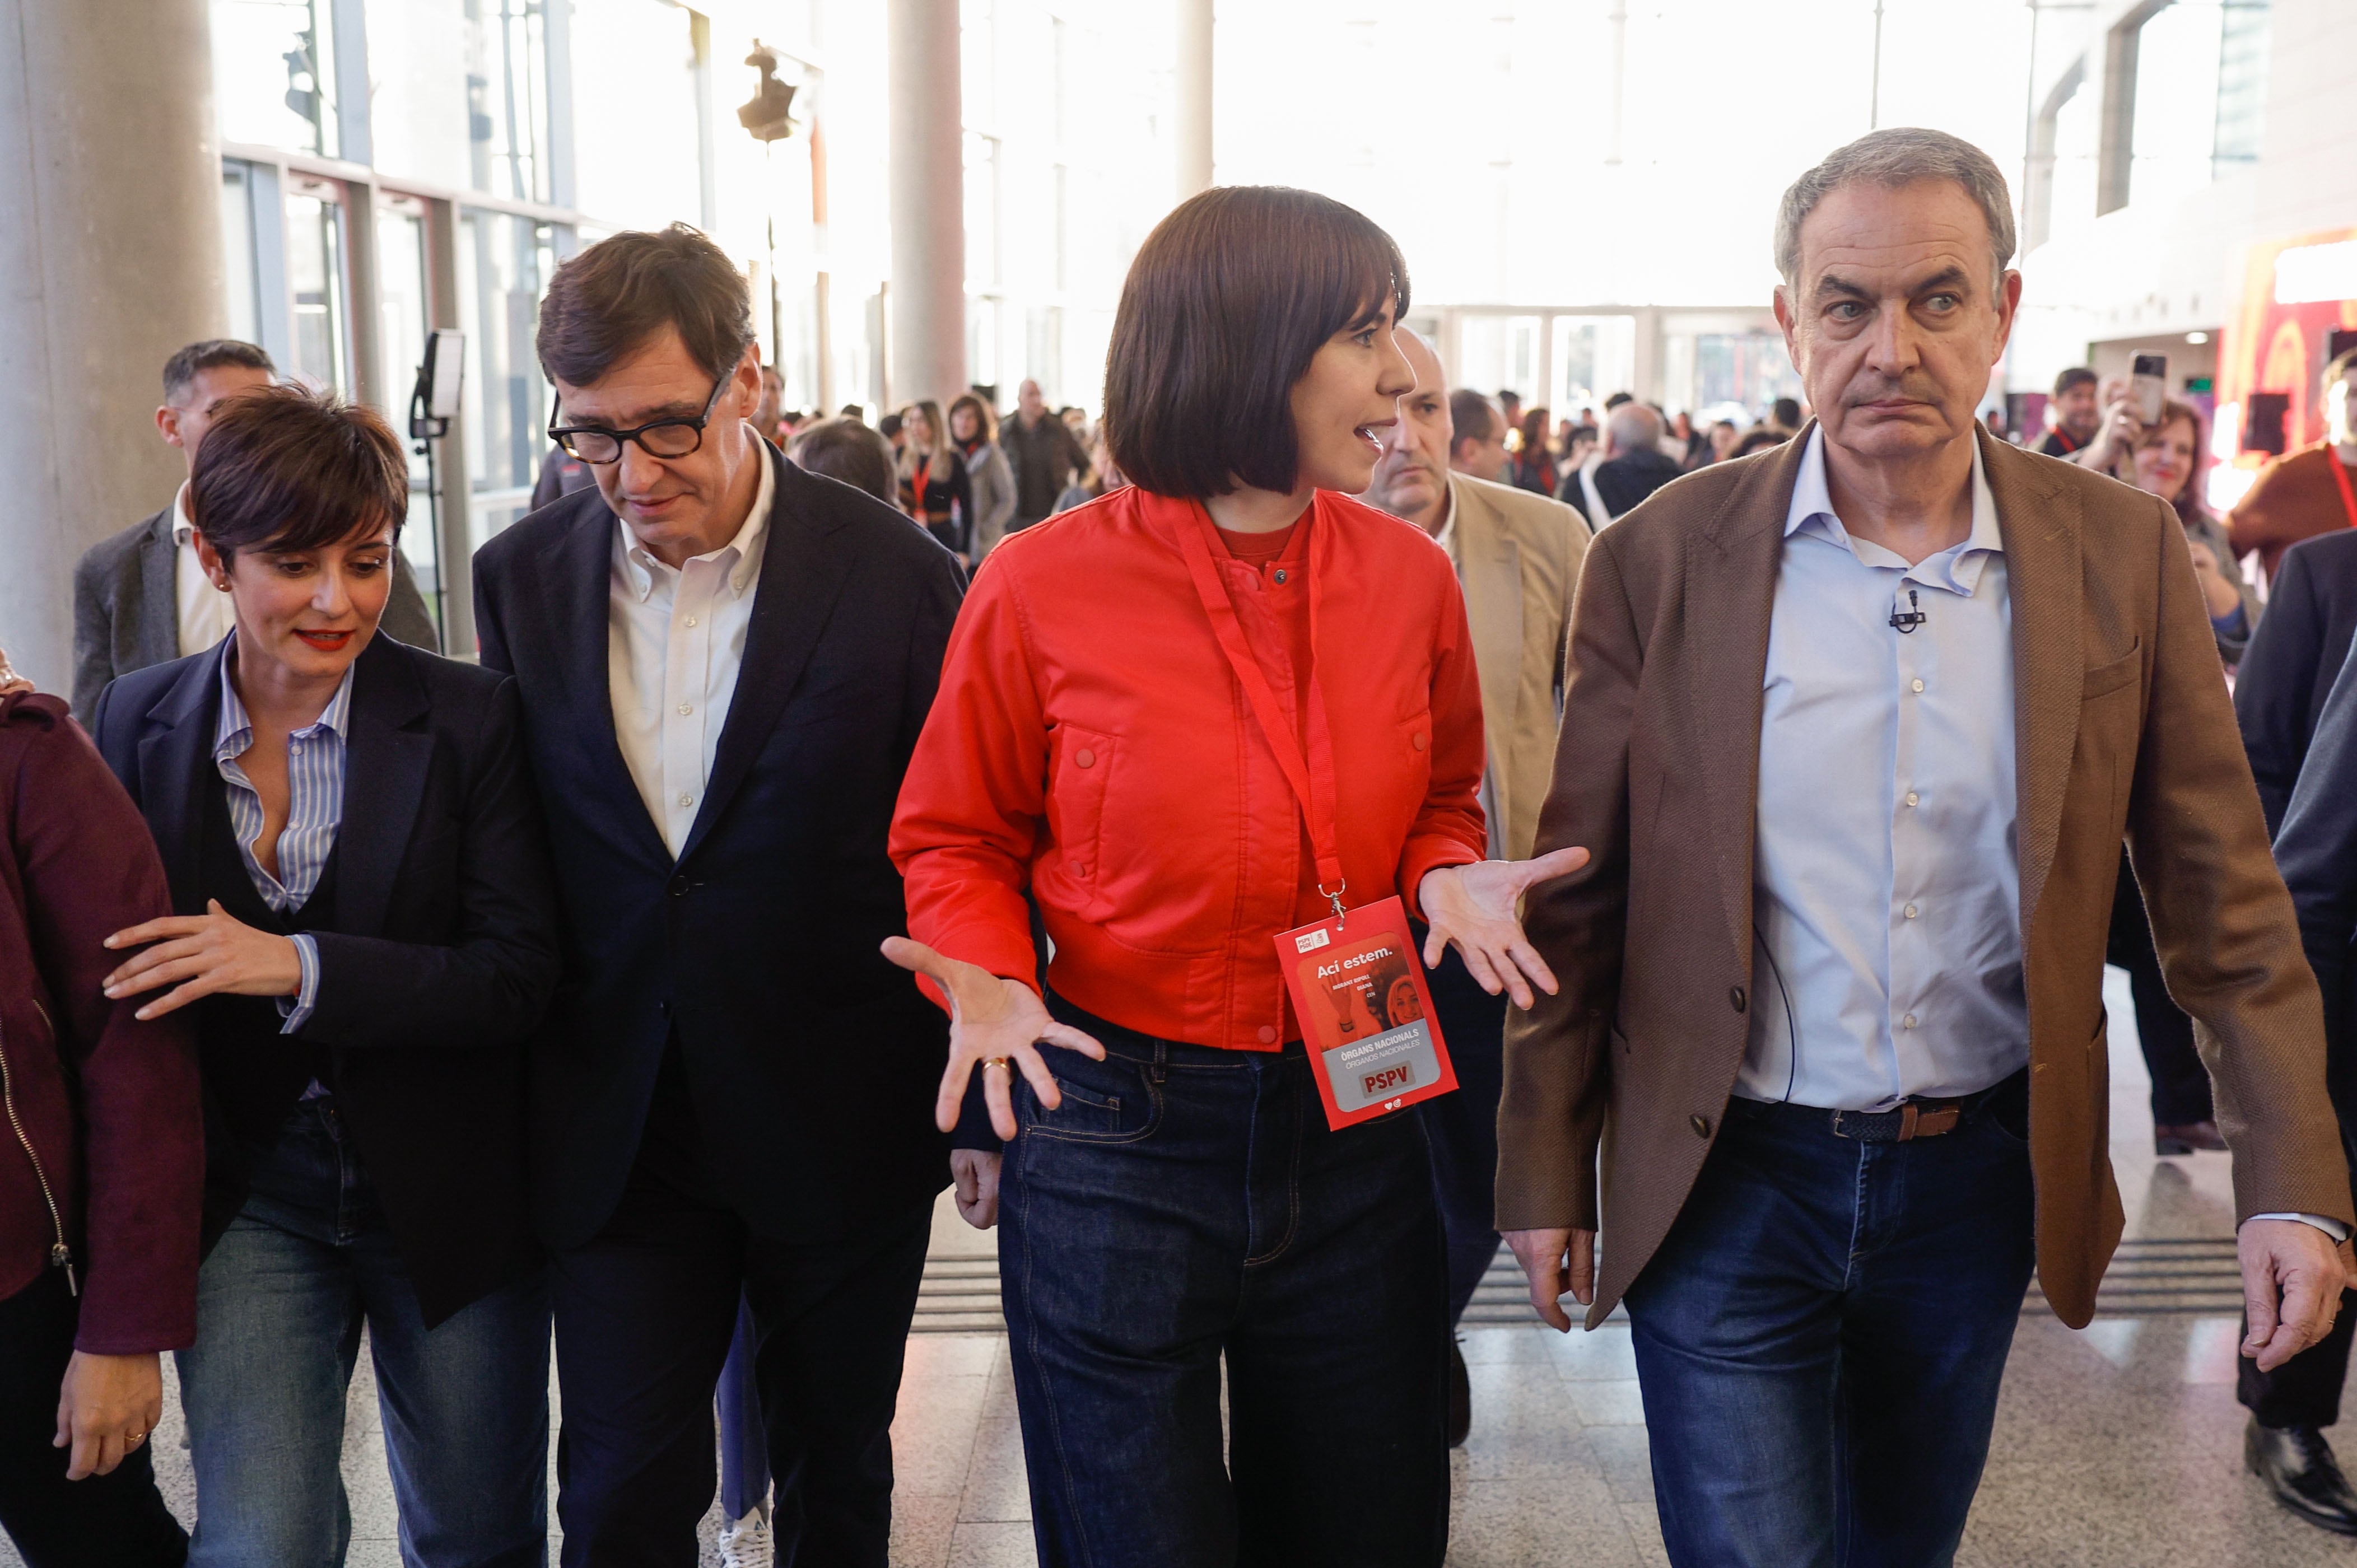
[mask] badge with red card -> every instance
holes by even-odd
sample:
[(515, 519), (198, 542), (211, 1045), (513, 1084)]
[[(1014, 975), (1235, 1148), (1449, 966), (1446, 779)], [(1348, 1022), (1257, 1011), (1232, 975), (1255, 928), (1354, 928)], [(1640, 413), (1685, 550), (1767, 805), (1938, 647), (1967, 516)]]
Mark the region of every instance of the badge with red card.
[(1394, 896), (1325, 921), (1280, 934), (1276, 940), (1281, 965), (1330, 1126), (1338, 1130), (1455, 1090), (1456, 1077), (1434, 1014), (1420, 960), (1401, 900)]

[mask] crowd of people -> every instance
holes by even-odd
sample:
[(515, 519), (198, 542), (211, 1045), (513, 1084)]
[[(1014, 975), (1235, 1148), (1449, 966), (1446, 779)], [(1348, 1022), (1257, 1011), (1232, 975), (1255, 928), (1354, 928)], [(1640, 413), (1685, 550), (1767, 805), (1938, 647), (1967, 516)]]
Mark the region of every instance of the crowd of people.
[[(251, 344), (197, 343), (167, 365), (157, 432), (188, 457), (173, 502), (91, 551), (78, 572), (71, 700), (0, 675), (0, 1522), (34, 1566), (340, 1563), (351, 1530), (339, 1464), (346, 1393), (363, 1339), (373, 1360), (406, 1563), (523, 1565), (545, 1559), (551, 1343), (563, 1403), (555, 1466), (565, 1563), (687, 1564), (719, 1477), (729, 1562), (886, 1563), (895, 1402), (936, 1198), (995, 1228), (1039, 1559), (1049, 1564), (1439, 1564), (1448, 1542), (1449, 1451), (1474, 1417), (1455, 1325), (1503, 1241), (1555, 1329), (1628, 1308), (1667, 1555), (1676, 1564), (1950, 1562), (1986, 1458), (1999, 1381), (2028, 1282), (2082, 1326), (2121, 1228), (2107, 1156), (2104, 961), (2134, 977), (2162, 1152), (2230, 1148), (2245, 1300), (2246, 1459), (2287, 1507), (2357, 1534), (2357, 1502), (2326, 1444), (2351, 1348), (2348, 950), (2357, 929), (2357, 357), (2328, 373), (2330, 439), (2276, 465), (2222, 524), (2200, 507), (2201, 411), (2057, 392), (2060, 458), (1996, 439), (1975, 416), (2021, 295), (2005, 180), (1979, 149), (1932, 131), (1878, 131), (1802, 175), (1778, 211), (1776, 307), (1804, 392), (1743, 430), (1616, 397), (1591, 422), (1456, 386), (1412, 330), (1407, 259), (1361, 213), (1306, 191), (1222, 188), (1181, 203), (1140, 247), (1116, 312), (1101, 421), (1078, 430), (1027, 381), (1003, 420), (987, 389), (818, 420), (780, 412), (741, 274), (694, 230), (617, 233), (556, 270), (536, 338), (555, 401), (544, 495), (474, 557), (475, 659), (445, 658), (403, 555), (406, 458), (375, 412), (287, 384)], [(197, 1486), (192, 1535), (164, 1504), (147, 1456), (174, 1352)], [(1422, 965), (1347, 975), (1341, 941), (1397, 921)], [(1310, 972), (1388, 1032), (1328, 1048)], [(1414, 1035), (1439, 1075), (1349, 1079), (1368, 1048)], [(2233, 563), (2267, 551), (2265, 601)]]

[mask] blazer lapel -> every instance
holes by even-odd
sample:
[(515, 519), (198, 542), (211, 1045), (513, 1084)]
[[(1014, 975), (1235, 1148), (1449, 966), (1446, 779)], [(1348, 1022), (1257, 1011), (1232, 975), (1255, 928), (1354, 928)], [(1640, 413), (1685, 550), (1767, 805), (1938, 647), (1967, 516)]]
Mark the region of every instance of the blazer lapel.
[(346, 754), (343, 810), (337, 835), (336, 925), (345, 933), (364, 937), (380, 935), (425, 789), (434, 743), (430, 734), (408, 727), (427, 712), (427, 698), (406, 656), (380, 633), (356, 661)]
[(1681, 611), (1690, 660), (1686, 672), (1695, 755), (1723, 757), (1726, 764), (1703, 768), (1711, 800), (1708, 842), (1717, 865), (1728, 934), (1736, 954), (1748, 970), (1751, 954), (1759, 750), (1766, 659), (1787, 513), (1810, 432), (1803, 430), (1746, 476), (1689, 546)]
[(178, 547), (173, 536), (177, 514), (177, 500), (152, 518), (138, 548), (139, 601), (136, 619), (139, 653), (147, 666), (180, 658), (177, 571)]
[(231, 639), (225, 639), (217, 650), (188, 662), (178, 678), (147, 712), (137, 752), (141, 802), (165, 868), (175, 908), (184, 913), (201, 913), (201, 814), (219, 713), (220, 670)]
[(683, 863), (694, 854), (743, 781), (786, 707), (820, 639), (851, 566), (846, 552), (825, 547), (835, 522), (806, 512), (794, 503), (801, 476), (774, 448), (766, 452), (774, 470), (773, 496), (755, 600), (741, 667), (701, 806), (679, 858)]
[(2054, 858), (2079, 723), (2083, 669), (2081, 627), (2083, 581), (2079, 507), (2074, 498), (2046, 481), (2030, 457), (1983, 433), (1978, 436), (2004, 543), (2015, 659), (2018, 847), (2020, 903), (2025, 941)]
[(596, 506), (557, 538), (544, 555), (562, 618), (555, 633), (571, 720), (568, 732), (577, 736), (592, 775), (587, 782), (614, 803), (627, 824), (624, 831), (641, 839), (640, 846), (661, 865), (671, 865), (671, 854), (620, 751), (614, 721), (610, 679), (610, 606), (612, 555), (619, 522), (608, 508)]
[(1455, 519), (1451, 542), (1467, 609), (1482, 699), (1494, 801), (1501, 819), (1509, 819), (1510, 768), (1502, 766), (1512, 751), (1522, 678), (1523, 636), (1523, 590), (1518, 543), (1505, 535), (1497, 515), (1487, 500), (1451, 476), (1450, 486)]

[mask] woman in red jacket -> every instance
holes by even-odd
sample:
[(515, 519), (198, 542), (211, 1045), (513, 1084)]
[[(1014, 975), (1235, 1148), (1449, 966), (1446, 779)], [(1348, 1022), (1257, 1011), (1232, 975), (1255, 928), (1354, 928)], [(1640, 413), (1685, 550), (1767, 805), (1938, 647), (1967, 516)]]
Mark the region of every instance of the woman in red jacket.
[[(1006, 539), (966, 601), (900, 797), (890, 849), (905, 877), (912, 938), (887, 950), (947, 995), (955, 1023), (939, 1114), (953, 1121), (974, 1069), (1006, 1154), (1000, 1264), (1042, 1563), (1437, 1565), (1446, 1549), (1445, 1287), (1422, 1124), (1407, 1112), (1329, 1130), (1278, 967), (1277, 934), (1396, 896), (1431, 925), (1427, 961), (1451, 940), (1491, 989), (1554, 985), (1514, 918), (1522, 888), (1582, 863), (1579, 850), (1512, 866), (1482, 861), (1480, 703), (1460, 595), (1448, 557), (1417, 529), (1358, 503), (1412, 374), (1392, 337), (1409, 286), (1394, 242), (1358, 212), (1308, 192), (1244, 188), (1209, 191), (1177, 209), (1145, 242), (1128, 277), (1111, 342), (1104, 421), (1112, 457), (1133, 485)], [(997, 1155), (960, 1155), (960, 1203), (977, 1225), (999, 1212)], [(1042, 981), (1025, 894), (1037, 900), (1054, 954)], [(1224, 1359), (1231, 1437), (1223, 1452), (1220, 1402)]]
[(195, 1046), (182, 1018), (137, 1019), (138, 1000), (108, 1001), (100, 983), (119, 960), (101, 944), (110, 932), (169, 911), (165, 874), (143, 819), (59, 698), (34, 694), (0, 657), (0, 1524), (31, 1568), (170, 1568), (185, 1560), (188, 1539), (156, 1491), (148, 1441), (163, 1410), (159, 1351), (187, 1348), (194, 1337), (202, 1141)]

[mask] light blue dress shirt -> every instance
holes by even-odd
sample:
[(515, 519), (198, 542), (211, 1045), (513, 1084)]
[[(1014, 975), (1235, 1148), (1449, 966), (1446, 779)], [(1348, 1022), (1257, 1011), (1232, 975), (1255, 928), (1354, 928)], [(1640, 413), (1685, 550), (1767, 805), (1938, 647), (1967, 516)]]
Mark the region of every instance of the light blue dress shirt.
[[(1832, 510), (1821, 430), (1811, 432), (1786, 520), (1764, 675), (1755, 853), (1755, 998), (1738, 1095), (1833, 1109), (1885, 1110), (1910, 1096), (1963, 1096), (2001, 1082), (2029, 1060), (2018, 859), (2014, 667), (2006, 563), (1995, 502), (1975, 443), (1970, 535), (1918, 564), (1848, 533)], [(1898, 610), (1924, 617), (1910, 632), (1891, 626)]]
[[(337, 838), (344, 800), (346, 755), (353, 673), (350, 668), (317, 721), (288, 736), (289, 815), (277, 842), (278, 875), (274, 876), (258, 861), (254, 848), (263, 829), (264, 813), (261, 799), (237, 760), (253, 743), (253, 725), (231, 678), (231, 658), (223, 657), (221, 667), (220, 716), (211, 757), (224, 782), (233, 832), (245, 869), (257, 892), (274, 913), (301, 908), (316, 890)], [(297, 952), (302, 980), (296, 997), (280, 999), (284, 1035), (298, 1032), (315, 1009), (319, 972), (317, 945), (308, 934), (296, 934), (290, 938)]]

